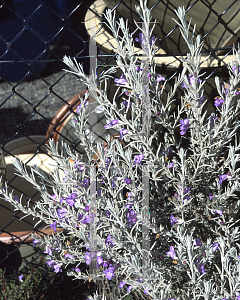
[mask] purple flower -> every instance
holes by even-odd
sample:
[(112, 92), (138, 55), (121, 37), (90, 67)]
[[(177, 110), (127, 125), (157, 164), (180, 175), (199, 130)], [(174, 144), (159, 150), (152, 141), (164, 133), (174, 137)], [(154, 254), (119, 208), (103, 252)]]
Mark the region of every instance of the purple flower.
[(159, 74), (156, 80), (159, 82), (161, 81), (165, 81), (166, 80), (165, 77), (164, 77)]
[(212, 115), (210, 119), (210, 125), (211, 127), (215, 124), (213, 123), (219, 119), (217, 118), (219, 117), (215, 116)]
[(133, 287), (130, 285), (127, 289), (128, 294), (129, 293)]
[(223, 210), (215, 210), (215, 212), (221, 216), (222, 216)]
[(210, 199), (211, 202), (214, 195), (213, 193), (209, 193), (208, 195)]
[(218, 248), (218, 243), (213, 243), (215, 244), (212, 244), (213, 251), (215, 252)]
[(174, 217), (171, 213), (170, 220), (170, 224), (173, 226), (176, 222), (177, 224), (177, 219), (175, 218)]
[(180, 124), (181, 122), (182, 126), (180, 126), (181, 131), (180, 132), (181, 135), (184, 135), (189, 128), (189, 119), (183, 119), (185, 120), (180, 120)]
[(104, 261), (102, 257), (101, 256), (97, 256), (97, 267), (99, 267)]
[(231, 86), (229, 83), (225, 83), (227, 84), (222, 84), (223, 88), (224, 86), (224, 91), (227, 96), (229, 90)]
[(119, 285), (119, 288), (123, 288), (123, 287), (126, 283), (125, 284), (122, 280)]
[[(190, 85), (193, 85), (194, 83), (194, 79), (195, 81), (194, 75), (190, 75), (188, 78)], [(188, 87), (186, 83), (183, 83), (181, 86), (184, 88), (188, 89)], [(203, 82), (202, 81), (199, 77), (197, 81), (199, 82), (197, 83), (199, 83)]]
[(114, 267), (109, 267), (109, 268), (103, 271), (103, 273), (107, 276), (105, 277), (109, 280), (111, 280), (114, 275), (115, 278), (114, 271)]
[(106, 240), (105, 238), (105, 243), (107, 247), (113, 248), (114, 245), (116, 245), (112, 240), (111, 234), (109, 234), (107, 238)]
[(147, 287), (145, 288), (142, 286), (144, 289), (144, 293), (147, 294), (148, 294), (147, 291), (148, 290), (150, 289)]
[(171, 257), (173, 259), (177, 258), (176, 255), (175, 251), (174, 250), (174, 246), (170, 246), (169, 249), (169, 251), (168, 252), (164, 252)]
[(88, 188), (89, 184), (90, 179), (89, 181), (89, 179), (84, 179), (82, 185), (84, 186), (82, 187)]
[(18, 196), (16, 195), (12, 197), (14, 198), (13, 199), (18, 202), (20, 202), (20, 200)]
[(81, 107), (85, 107), (86, 108), (88, 104), (88, 101), (87, 100), (83, 100), (81, 104), (80, 102), (80, 105), (77, 106), (77, 113), (80, 113), (80, 110), (83, 108)]
[(50, 223), (50, 228), (54, 229), (55, 232), (57, 232), (56, 228), (57, 224), (56, 220), (55, 223), (54, 221), (51, 225)]
[(96, 256), (96, 252), (86, 252), (85, 257), (87, 266), (88, 264), (89, 266), (91, 262)]
[(221, 186), (222, 184), (222, 182), (227, 179), (227, 174), (222, 174), (224, 175), (219, 175), (220, 180), (218, 182)]
[(129, 178), (127, 178), (123, 181), (127, 184), (131, 184), (132, 182), (133, 181)]
[(134, 210), (130, 209), (128, 213), (127, 214), (127, 222), (130, 223), (126, 226), (129, 228), (135, 223), (136, 223), (137, 219), (137, 216)]
[(109, 129), (110, 128), (118, 123), (118, 121), (119, 120), (115, 119), (111, 121), (110, 122), (110, 123), (104, 126), (105, 129)]
[(34, 248), (36, 244), (40, 242), (34, 239), (33, 242), (33, 246)]
[[(143, 33), (140, 33), (139, 36), (139, 38), (135, 38), (135, 41), (141, 43), (139, 44), (143, 44), (143, 37)], [(154, 35), (151, 39), (150, 37), (150, 45), (154, 45), (153, 44), (156, 38)], [(145, 41), (146, 39), (147, 38), (144, 39)]]
[(75, 161), (74, 162), (74, 168), (80, 172), (84, 171), (85, 167), (81, 165), (81, 162), (77, 160)]
[(58, 217), (61, 219), (65, 217), (65, 214), (68, 212), (63, 208), (59, 209), (58, 208), (57, 213)]
[(114, 79), (114, 82), (118, 84), (122, 84), (123, 85), (128, 82), (125, 78), (124, 78), (123, 73), (119, 79), (118, 78)]
[(48, 260), (50, 261), (46, 261), (48, 262), (46, 263), (48, 267), (52, 267), (53, 266), (55, 262), (52, 260)]
[(19, 277), (19, 281), (23, 281), (23, 275), (20, 275)]
[[(232, 70), (235, 74), (237, 68), (236, 68), (235, 64), (232, 68)], [(240, 66), (239, 68), (239, 73), (240, 71)]]
[(170, 162), (172, 163), (169, 163), (169, 169), (173, 168), (174, 164), (174, 162)]
[(76, 201), (75, 199), (76, 197), (76, 193), (75, 192), (71, 194), (66, 198), (66, 201), (69, 205), (70, 206), (72, 207), (72, 205), (73, 207)]
[(201, 246), (202, 244), (200, 240), (201, 239), (196, 239), (194, 245), (197, 246)]
[(224, 102), (224, 99), (223, 99), (218, 96), (214, 98), (215, 100), (214, 104), (216, 107), (220, 106), (221, 107)]
[(123, 140), (124, 135), (125, 135), (130, 131), (127, 129), (122, 128), (119, 133), (120, 133), (120, 135), (119, 139), (122, 140)]
[(45, 248), (44, 254), (45, 253), (49, 255), (52, 256), (52, 248), (51, 250), (50, 246), (46, 245)]
[(240, 300), (240, 295), (238, 295), (237, 298), (237, 300)]
[(54, 268), (54, 272), (57, 273), (62, 272), (61, 265), (63, 264), (56, 264), (52, 267)]
[(77, 258), (75, 256), (68, 253), (66, 253), (65, 256), (65, 258), (70, 258), (68, 259), (72, 260)]
[[(126, 108), (131, 106), (131, 101), (129, 101), (129, 102), (125, 100), (124, 102), (123, 100), (123, 103)], [(128, 103), (129, 103), (129, 104), (128, 105)]]
[(138, 154), (140, 155), (136, 155), (135, 154), (134, 159), (135, 164), (141, 164), (142, 159), (143, 161), (144, 155), (142, 154)]
[[(192, 75), (189, 76), (191, 77), (188, 77), (190, 84), (193, 85), (195, 80), (194, 76)], [(202, 81), (199, 77), (197, 81), (199, 82), (197, 83), (199, 83), (203, 82)]]
[(198, 265), (198, 269), (199, 273), (204, 274), (205, 274), (206, 270), (205, 271), (203, 263), (201, 263)]

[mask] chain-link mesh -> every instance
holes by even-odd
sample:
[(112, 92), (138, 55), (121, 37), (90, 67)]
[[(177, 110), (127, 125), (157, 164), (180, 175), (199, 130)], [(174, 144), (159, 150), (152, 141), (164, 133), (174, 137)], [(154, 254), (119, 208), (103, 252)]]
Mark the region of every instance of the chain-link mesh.
[[(108, 66), (116, 64), (116, 52), (110, 48), (115, 45), (112, 41), (111, 32), (104, 23), (105, 19), (103, 14), (108, 7), (116, 11), (116, 18), (122, 17), (128, 20), (130, 31), (135, 39), (140, 33), (134, 25), (134, 19), (138, 22), (142, 21), (136, 12), (135, 6), (139, 1), (100, 0), (96, 1), (32, 0), (1, 0), (0, 5), (0, 139), (1, 154), (5, 156), (7, 171), (5, 181), (10, 189), (14, 189), (14, 194), (17, 200), (23, 192), (23, 202), (34, 203), (40, 196), (36, 191), (22, 182), (14, 173), (11, 160), (15, 155), (27, 162), (35, 162), (47, 173), (51, 171), (47, 166), (50, 159), (45, 145), (49, 136), (56, 142), (66, 141), (74, 149), (79, 150), (76, 138), (70, 125), (71, 116), (76, 112), (76, 106), (79, 101), (79, 92), (82, 96), (86, 87), (81, 83), (76, 81), (76, 77), (62, 70), (65, 66), (62, 61), (64, 55), (75, 57), (77, 61), (83, 63), (85, 72), (89, 75), (89, 35), (96, 40), (98, 48), (98, 75)], [(232, 52), (232, 45), (239, 42), (240, 25), (239, 20), (239, 1), (211, 0), (162, 0), (151, 0), (147, 2), (153, 17), (157, 21), (153, 34), (157, 39), (156, 44), (159, 48), (156, 72), (165, 76), (168, 80), (166, 91), (173, 81), (173, 77), (183, 70), (178, 56), (184, 56), (188, 50), (176, 24), (171, 18), (177, 19), (174, 11), (179, 6), (184, 6), (187, 11), (187, 20), (191, 20), (191, 31), (196, 22), (196, 34), (201, 34), (204, 40), (203, 56), (206, 61), (203, 65), (202, 72), (207, 80), (205, 90), (205, 97), (209, 99), (208, 108), (210, 114), (214, 109), (213, 100), (217, 93), (214, 83), (214, 76), (219, 76), (223, 82), (228, 79), (227, 62), (227, 56), (231, 58)], [(2, 263), (7, 259), (7, 255), (25, 248), (24, 242), (29, 242), (29, 235), (34, 223), (30, 217), (18, 221), (22, 214), (18, 212), (14, 212), (12, 207), (2, 200), (0, 214), (1, 245), (15, 240), (19, 247), (10, 250), (4, 250), (0, 259)], [(110, 100), (116, 90), (112, 80), (108, 87), (108, 93)], [(103, 116), (93, 121), (91, 129), (98, 128), (99, 124), (105, 120)], [(15, 263), (15, 271), (24, 264)], [(22, 251), (21, 260), (28, 262)], [(99, 138), (104, 142), (104, 135), (100, 132)], [(141, 48), (140, 44), (136, 41), (135, 48)], [(42, 229), (44, 224), (39, 224), (37, 230)], [(121, 73), (116, 73), (115, 77), (120, 77)], [(179, 88), (177, 99), (181, 92)]]

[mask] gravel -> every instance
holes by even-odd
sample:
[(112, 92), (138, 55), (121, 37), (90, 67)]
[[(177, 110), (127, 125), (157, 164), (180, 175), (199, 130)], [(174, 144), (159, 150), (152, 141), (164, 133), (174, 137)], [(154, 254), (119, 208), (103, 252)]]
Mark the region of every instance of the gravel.
[(41, 79), (37, 79), (33, 81), (23, 82), (19, 84), (15, 83), (10, 84), (6, 82), (0, 83), (0, 143), (4, 144), (10, 140), (23, 136), (34, 135), (46, 135), (46, 132), (51, 120), (65, 103), (64, 101), (67, 101), (82, 90), (86, 88), (84, 84), (78, 80), (73, 74), (67, 73), (64, 71), (59, 71)]

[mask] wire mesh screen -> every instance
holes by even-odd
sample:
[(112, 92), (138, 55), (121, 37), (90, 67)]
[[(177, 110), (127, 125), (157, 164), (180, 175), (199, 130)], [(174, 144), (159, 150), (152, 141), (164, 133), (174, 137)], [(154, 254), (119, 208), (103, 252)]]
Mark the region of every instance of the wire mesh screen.
[[(138, 15), (135, 8), (139, 1), (129, 0), (122, 1), (112, 0), (82, 1), (46, 0), (1, 0), (0, 5), (0, 140), (1, 153), (5, 158), (7, 170), (5, 180), (10, 189), (14, 189), (14, 196), (18, 199), (22, 193), (25, 203), (34, 203), (40, 196), (37, 192), (22, 181), (15, 175), (11, 160), (15, 156), (21, 157), (24, 162), (33, 162), (39, 165), (47, 173), (51, 171), (48, 165), (50, 159), (45, 145), (49, 137), (60, 143), (65, 140), (75, 151), (84, 151), (78, 147), (78, 143), (69, 122), (76, 109), (79, 98), (78, 94), (83, 95), (86, 88), (81, 82), (77, 82), (76, 77), (62, 70), (65, 66), (62, 61), (64, 55), (75, 57), (77, 61), (83, 63), (84, 71), (89, 75), (89, 35), (96, 41), (98, 48), (98, 76), (107, 66), (116, 65), (116, 45), (109, 29), (104, 23), (105, 19), (103, 14), (109, 7), (116, 12), (116, 20), (120, 17), (127, 19), (130, 31), (136, 39), (141, 31), (136, 30), (133, 20), (142, 21)], [(161, 0), (148, 0), (148, 6), (156, 23), (153, 33), (157, 40), (156, 44), (159, 48), (156, 58), (157, 66), (156, 71), (167, 78), (166, 91), (170, 86), (174, 77), (183, 69), (178, 57), (186, 55), (187, 49), (186, 44), (180, 34), (178, 26), (171, 18), (177, 18), (174, 11), (179, 6), (184, 6), (187, 11), (187, 20), (191, 20), (191, 30), (196, 22), (196, 34), (201, 34), (204, 40), (203, 57), (206, 61), (202, 65), (202, 72), (207, 80), (205, 90), (205, 96), (209, 101), (208, 106), (210, 114), (214, 109), (214, 97), (218, 95), (214, 85), (214, 76), (219, 76), (223, 82), (228, 79), (227, 62), (232, 53), (232, 45), (240, 42), (239, 1), (211, 0)], [(12, 207), (1, 199), (0, 208), (0, 227), (2, 240), (1, 244), (15, 242), (20, 245), (12, 251), (20, 251), (24, 242), (29, 242), (29, 231), (33, 230), (35, 222), (29, 217), (20, 221), (21, 213), (13, 211)], [(117, 89), (111, 80), (107, 91), (110, 101)], [(98, 128), (104, 119), (104, 115), (99, 118), (92, 121), (91, 129)], [(99, 139), (105, 142), (104, 133), (99, 129)], [(4, 262), (9, 251), (7, 250), (0, 260)], [(45, 224), (41, 223), (35, 230), (41, 230)], [(136, 49), (142, 48), (139, 43), (135, 42)], [(114, 77), (120, 77), (121, 73), (116, 73)], [(27, 260), (22, 253), (22, 260)], [(23, 266), (22, 262), (16, 269)], [(179, 95), (183, 92), (180, 87)], [(117, 99), (121, 98), (120, 93)]]

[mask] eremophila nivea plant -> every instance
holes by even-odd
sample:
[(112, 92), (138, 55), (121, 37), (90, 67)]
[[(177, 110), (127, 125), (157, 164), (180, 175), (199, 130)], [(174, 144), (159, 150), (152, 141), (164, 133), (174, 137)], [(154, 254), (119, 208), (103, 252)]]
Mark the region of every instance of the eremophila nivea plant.
[[(77, 62), (65, 57), (64, 61), (75, 75), (88, 86), (88, 92), (82, 97), (78, 117), (72, 121), (80, 143), (86, 149), (85, 156), (72, 151), (67, 145), (63, 144), (63, 151), (59, 154), (57, 146), (50, 140), (50, 153), (58, 164), (50, 179), (36, 167), (31, 167), (31, 175), (27, 172), (25, 166), (16, 159), (14, 163), (20, 177), (25, 177), (41, 194), (42, 199), (29, 208), (14, 200), (12, 195), (7, 192), (7, 187), (2, 190), (3, 197), (24, 213), (40, 219), (53, 228), (62, 227), (66, 232), (42, 238), (35, 236), (36, 242), (45, 243), (48, 263), (57, 273), (65, 266), (72, 266), (68, 274), (74, 275), (76, 279), (92, 280), (104, 278), (113, 283), (118, 279), (121, 299), (133, 291), (141, 291), (143, 296), (149, 299), (202, 299), (207, 300), (240, 299), (240, 258), (238, 216), (239, 212), (239, 153), (240, 146), (238, 137), (239, 113), (238, 85), (240, 80), (240, 51), (233, 48), (233, 59), (229, 65), (229, 81), (221, 83), (219, 78), (215, 78), (218, 95), (215, 99), (205, 99), (204, 89), (205, 79), (200, 70), (202, 43), (200, 36), (190, 35), (190, 27), (187, 23), (184, 7), (177, 10), (177, 23), (189, 49), (188, 57), (182, 58), (183, 70), (173, 82), (154, 72), (157, 68), (153, 59), (157, 50), (150, 26), (150, 11), (142, 0), (137, 10), (143, 21), (142, 27), (136, 25), (140, 33), (136, 41), (142, 44), (144, 56), (140, 61), (133, 52), (134, 40), (123, 20), (116, 22), (110, 10), (106, 14), (106, 20), (117, 42), (117, 66), (112, 67), (97, 78), (93, 73), (89, 78)], [(106, 129), (113, 128), (119, 132), (118, 140), (107, 137), (108, 148), (96, 141), (96, 136), (88, 131), (86, 124), (89, 115), (87, 108), (89, 93), (97, 100), (97, 112), (104, 112), (107, 120)], [(122, 76), (114, 80), (118, 88), (113, 99), (107, 99), (106, 84), (117, 69), (121, 70)], [(215, 112), (209, 113), (206, 106), (209, 101), (213, 101)], [(80, 271), (80, 262), (89, 265), (89, 271)], [(179, 89), (183, 92), (179, 100), (175, 95)], [(35, 174), (41, 179), (41, 184), (35, 183)], [(49, 194), (46, 187), (51, 187), (54, 194)], [(122, 39), (118, 33), (119, 28), (123, 33)], [(98, 153), (98, 159), (92, 159)]]

